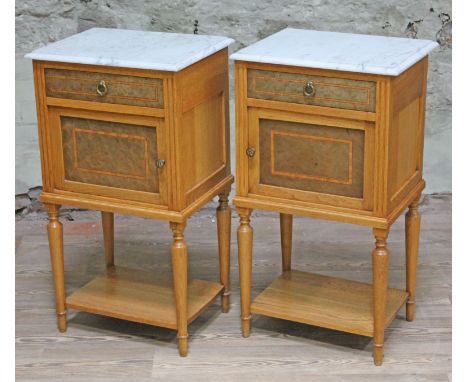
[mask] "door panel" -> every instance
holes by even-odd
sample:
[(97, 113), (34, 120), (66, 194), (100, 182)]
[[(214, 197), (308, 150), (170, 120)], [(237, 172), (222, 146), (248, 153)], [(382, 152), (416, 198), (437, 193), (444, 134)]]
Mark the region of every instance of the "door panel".
[(156, 160), (165, 156), (162, 141), (162, 121), (154, 118), (152, 123), (148, 118), (133, 117), (121, 122), (122, 116), (115, 116), (110, 113), (93, 113), (82, 111), (53, 108), (51, 112), (52, 127), (58, 147), (56, 151), (59, 163), (56, 183), (59, 189), (112, 197), (164, 204), (164, 181), (163, 171), (156, 168)]
[(367, 208), (371, 200), (366, 182), (370, 182), (369, 175), (372, 171), (371, 163), (366, 163), (366, 156), (373, 155), (365, 152), (372, 147), (373, 134), (367, 129), (374, 129), (365, 122), (361, 125), (350, 123), (348, 128), (346, 121), (330, 118), (323, 118), (312, 116), (299, 116), (293, 113), (259, 109), (251, 109), (249, 121), (249, 145), (255, 148), (256, 152), (250, 163), (249, 180), (250, 187), (249, 192), (278, 197), (286, 197), (304, 201), (335, 204), (355, 208)]
[(363, 130), (356, 130), (325, 126), (264, 119), (260, 119), (259, 123), (260, 141), (260, 183), (270, 185), (298, 189), (306, 191), (320, 192), (353, 197), (362, 198), (363, 194), (363, 168), (364, 134)]

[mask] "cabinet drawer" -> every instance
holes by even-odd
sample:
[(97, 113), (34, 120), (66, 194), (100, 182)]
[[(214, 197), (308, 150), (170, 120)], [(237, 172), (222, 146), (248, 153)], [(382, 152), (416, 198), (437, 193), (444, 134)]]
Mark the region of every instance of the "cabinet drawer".
[(375, 112), (375, 96), (376, 86), (375, 82), (303, 74), (249, 69), (248, 72), (248, 97), (253, 98), (303, 104), (329, 107), (362, 111)]
[(161, 79), (140, 77), (124, 75), (105, 73), (61, 69), (45, 68), (45, 74), (46, 96), (51, 97), (88, 101), (136, 106), (160, 108), (164, 108), (163, 95), (163, 84)]

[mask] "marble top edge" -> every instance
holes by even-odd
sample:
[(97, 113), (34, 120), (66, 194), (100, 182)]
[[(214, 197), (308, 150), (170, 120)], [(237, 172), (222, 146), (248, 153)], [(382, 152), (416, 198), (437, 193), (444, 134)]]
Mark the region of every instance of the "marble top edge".
[(39, 48), (25, 55), (25, 58), (37, 60), (121, 67), (177, 72), (231, 45), (235, 40), (223, 36), (201, 35), (163, 32), (101, 28), (92, 28), (85, 31)]
[(236, 52), (229, 57), (233, 60), (295, 66), (383, 75), (397, 76), (424, 57), (439, 45), (435, 41), (371, 35), (318, 31), (290, 28), (285, 29)]

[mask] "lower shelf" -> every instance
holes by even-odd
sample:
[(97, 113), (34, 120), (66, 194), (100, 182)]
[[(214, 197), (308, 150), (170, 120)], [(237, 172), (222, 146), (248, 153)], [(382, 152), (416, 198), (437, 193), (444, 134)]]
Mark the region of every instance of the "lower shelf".
[[(158, 326), (173, 329), (177, 329), (176, 313), (172, 281), (156, 281), (153, 273), (145, 271), (116, 267), (111, 269), (104, 275), (98, 276), (83, 287), (72, 294), (66, 299), (66, 306), (72, 309)], [(190, 280), (188, 287), (188, 322), (193, 321), (220, 293), (223, 289), (222, 284), (199, 280)]]
[[(292, 270), (285, 272), (279, 277), (255, 299), (251, 307), (252, 313), (313, 325), (366, 336), (373, 337), (373, 287), (369, 284)], [(398, 311), (407, 300), (408, 296), (407, 292), (402, 290), (389, 288), (387, 294), (386, 327), (391, 323)]]

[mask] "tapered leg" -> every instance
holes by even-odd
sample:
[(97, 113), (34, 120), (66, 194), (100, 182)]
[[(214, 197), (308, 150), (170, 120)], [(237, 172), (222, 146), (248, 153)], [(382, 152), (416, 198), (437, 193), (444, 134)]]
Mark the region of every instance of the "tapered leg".
[(102, 219), (102, 223), (104, 242), (104, 248), (106, 265), (108, 268), (114, 266), (114, 214), (109, 212), (101, 212)]
[(59, 220), (59, 213), (60, 205), (46, 204), (45, 206), (48, 212), (49, 222), (47, 227), (51, 261), (53, 276), (56, 304), (57, 324), (60, 332), (65, 332), (67, 328), (67, 322), (65, 302), (64, 266), (63, 241), (63, 228), (62, 224)]
[(252, 257), (253, 235), (253, 231), (250, 222), (251, 209), (241, 208), (237, 208), (240, 219), (240, 224), (237, 231), (238, 247), (239, 274), (240, 278), (241, 306), (242, 335), (247, 338), (250, 334), (251, 314), (251, 289), (252, 267)]
[(376, 241), (375, 248), (372, 254), (373, 274), (373, 297), (374, 319), (374, 351), (373, 353), (375, 365), (379, 366), (382, 364), (383, 356), (384, 335), (385, 325), (385, 315), (387, 298), (388, 278), (388, 262), (389, 253), (386, 241), (388, 234), (388, 230), (374, 229), (374, 234)]
[(183, 233), (185, 227), (185, 223), (175, 223), (171, 222), (170, 226), (173, 232), (173, 241), (171, 249), (172, 257), (172, 266), (174, 290), (175, 302), (176, 306), (177, 324), (179, 347), (179, 354), (184, 357), (187, 355), (188, 347), (188, 332), (187, 328), (188, 324), (188, 315), (187, 311), (188, 299), (188, 294), (187, 290), (188, 286), (188, 268), (187, 249)]
[(292, 246), (292, 237), (293, 215), (280, 213), (280, 223), (281, 239), (282, 261), (282, 268), (283, 272), (291, 270)]
[(222, 312), (227, 313), (230, 307), (230, 250), (231, 228), (231, 210), (228, 204), (229, 189), (219, 195), (219, 205), (217, 209), (217, 223), (218, 243), (220, 270), (220, 281), (224, 288), (221, 298)]
[(419, 248), (419, 242), (421, 218), (418, 210), (419, 200), (419, 195), (418, 198), (410, 204), (409, 209), (405, 217), (406, 249), (406, 289), (409, 295), (406, 305), (406, 321), (413, 321), (414, 317), (415, 302), (416, 284), (417, 263)]

